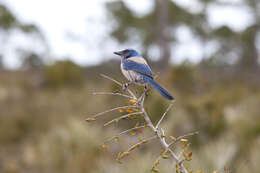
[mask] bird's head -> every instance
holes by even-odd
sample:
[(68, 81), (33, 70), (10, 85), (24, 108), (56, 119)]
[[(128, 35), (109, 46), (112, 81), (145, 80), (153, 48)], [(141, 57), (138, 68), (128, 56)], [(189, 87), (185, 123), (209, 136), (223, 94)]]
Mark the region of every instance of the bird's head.
[(125, 49), (125, 50), (114, 52), (114, 54), (118, 55), (126, 59), (132, 57), (136, 56), (140, 56), (140, 55), (136, 50), (132, 49)]

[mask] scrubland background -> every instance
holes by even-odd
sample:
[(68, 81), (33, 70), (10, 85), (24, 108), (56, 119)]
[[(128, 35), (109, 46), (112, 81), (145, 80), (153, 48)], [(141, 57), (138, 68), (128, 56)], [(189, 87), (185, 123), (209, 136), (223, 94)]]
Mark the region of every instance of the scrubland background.
[[(192, 12), (180, 6), (174, 1), (154, 1), (154, 9), (148, 14), (141, 16), (136, 15), (123, 1), (109, 1), (105, 3), (109, 19), (117, 24), (113, 25), (110, 37), (126, 47), (135, 45), (132, 39), (132, 35), (138, 36), (137, 41), (142, 44), (140, 51), (145, 57), (149, 57), (154, 49), (160, 52), (156, 60), (147, 58), (151, 67), (158, 76), (156, 80), (168, 89), (175, 96), (176, 100), (172, 109), (163, 123), (168, 135), (178, 136), (189, 132), (198, 130), (200, 134), (190, 139), (193, 156), (190, 166), (195, 170), (201, 170), (207, 173), (216, 170), (223, 172), (225, 167), (235, 173), (260, 173), (260, 76), (259, 59), (260, 21), (259, 2), (255, 0), (248, 0), (238, 1), (238, 4), (248, 8), (254, 20), (242, 30), (237, 31), (226, 25), (215, 28), (210, 26), (205, 10), (212, 4), (219, 4), (223, 7), (237, 5), (222, 1), (208, 1), (202, 0), (202, 11)], [(134, 126), (135, 121), (122, 121), (107, 128), (103, 127), (104, 122), (111, 118), (118, 116), (119, 112), (111, 113), (90, 124), (85, 122), (85, 118), (98, 112), (121, 104), (128, 101), (115, 96), (93, 96), (92, 91), (121, 91), (121, 88), (101, 77), (100, 73), (106, 74), (120, 81), (125, 81), (119, 69), (120, 59), (115, 59), (104, 61), (99, 64), (90, 66), (84, 66), (66, 58), (61, 59), (49, 56), (47, 47), (44, 53), (26, 49), (19, 45), (14, 49), (9, 49), (8, 39), (19, 33), (32, 42), (38, 40), (43, 48), (49, 43), (44, 39), (45, 33), (35, 24), (22, 22), (16, 14), (6, 5), (5, 1), (0, 1), (0, 129), (0, 172), (7, 173), (33, 172), (44, 173), (96, 173), (149, 172), (160, 151), (158, 143), (152, 142), (138, 149), (120, 164), (115, 161), (117, 153), (136, 141), (134, 137), (124, 136), (121, 142), (114, 142), (104, 151), (100, 146), (105, 139), (123, 130)], [(213, 41), (217, 45), (210, 54), (206, 53), (198, 63), (190, 62), (189, 57), (179, 63), (172, 63), (171, 59), (176, 58), (170, 55), (178, 43), (174, 32), (179, 25), (189, 29), (205, 47)], [(156, 122), (170, 103), (155, 92), (151, 90), (146, 103), (146, 107), (151, 115), (152, 121)], [(6, 66), (5, 62), (10, 54), (4, 52), (14, 51), (21, 64), (15, 68), (11, 69)], [(166, 159), (159, 167), (162, 172), (173, 172), (174, 165)], [(144, 136), (142, 132), (137, 136)]]

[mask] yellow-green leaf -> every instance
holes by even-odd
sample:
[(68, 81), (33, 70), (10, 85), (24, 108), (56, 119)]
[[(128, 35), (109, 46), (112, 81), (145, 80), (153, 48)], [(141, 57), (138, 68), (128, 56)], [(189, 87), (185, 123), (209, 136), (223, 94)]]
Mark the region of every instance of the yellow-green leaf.
[(107, 144), (102, 144), (102, 148), (106, 149), (108, 146)]
[(159, 159), (154, 163), (154, 167), (157, 167), (159, 165), (160, 161)]
[(128, 101), (132, 104), (136, 103), (136, 100), (132, 99)]
[(121, 139), (119, 137), (115, 137), (114, 139), (115, 141), (119, 141)]
[(89, 122), (97, 120), (94, 118), (87, 118), (86, 121)]
[(180, 139), (181, 142), (188, 142), (188, 140), (184, 138)]
[(167, 137), (166, 136), (162, 134), (161, 137), (163, 138)]
[(136, 136), (136, 132), (134, 131), (130, 131), (130, 135), (134, 136), (135, 134)]
[(120, 160), (121, 156), (121, 152), (119, 152), (117, 156), (117, 159)]
[(153, 167), (152, 170), (153, 172), (158, 173), (159, 171), (160, 170)]
[(164, 159), (168, 159), (170, 157), (167, 155), (163, 155), (162, 158)]
[(171, 140), (174, 140), (175, 142), (176, 138), (174, 136), (170, 136)]

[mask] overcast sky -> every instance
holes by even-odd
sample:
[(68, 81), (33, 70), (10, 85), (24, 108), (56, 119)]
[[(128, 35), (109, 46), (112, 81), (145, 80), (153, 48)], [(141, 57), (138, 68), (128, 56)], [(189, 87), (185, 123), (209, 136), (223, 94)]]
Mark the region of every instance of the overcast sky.
[[(44, 34), (50, 46), (53, 57), (58, 58), (68, 57), (79, 64), (86, 65), (96, 64), (113, 56), (112, 52), (126, 47), (120, 45), (108, 36), (110, 30), (104, 6), (104, 3), (109, 0), (1, 0), (13, 10), (21, 21), (34, 23), (40, 27)], [(225, 24), (236, 30), (242, 30), (252, 22), (253, 18), (247, 8), (243, 7), (221, 7), (216, 5), (212, 5), (207, 12), (211, 25), (217, 27)], [(173, 52), (174, 62), (181, 62), (183, 59), (188, 57), (191, 61), (196, 62), (202, 57), (202, 48), (198, 41), (194, 37), (186, 27), (180, 27), (177, 31), (179, 43)], [(151, 0), (125, 0), (130, 8), (135, 11), (139, 16), (149, 12), (153, 8)], [(173, 0), (184, 7), (194, 11), (200, 10), (201, 7), (197, 0)], [(15, 57), (6, 60), (7, 65), (12, 68), (18, 64)], [(236, 3), (241, 1), (240, 0), (220, 0), (223, 1)], [(140, 45), (136, 44), (130, 46), (138, 49)], [(151, 53), (155, 58), (157, 55), (156, 50)], [(214, 47), (213, 43), (213, 47), (209, 47), (209, 53)], [(75, 40), (71, 39), (74, 37), (78, 38)]]

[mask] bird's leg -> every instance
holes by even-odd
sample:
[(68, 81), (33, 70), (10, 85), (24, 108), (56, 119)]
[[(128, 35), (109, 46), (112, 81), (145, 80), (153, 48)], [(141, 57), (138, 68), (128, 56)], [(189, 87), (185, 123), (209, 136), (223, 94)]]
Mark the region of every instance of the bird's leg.
[(131, 82), (126, 83), (122, 84), (122, 87), (123, 91), (126, 91), (127, 87), (133, 83)]
[(147, 85), (145, 83), (144, 89), (145, 95), (148, 96), (148, 91), (149, 89)]

